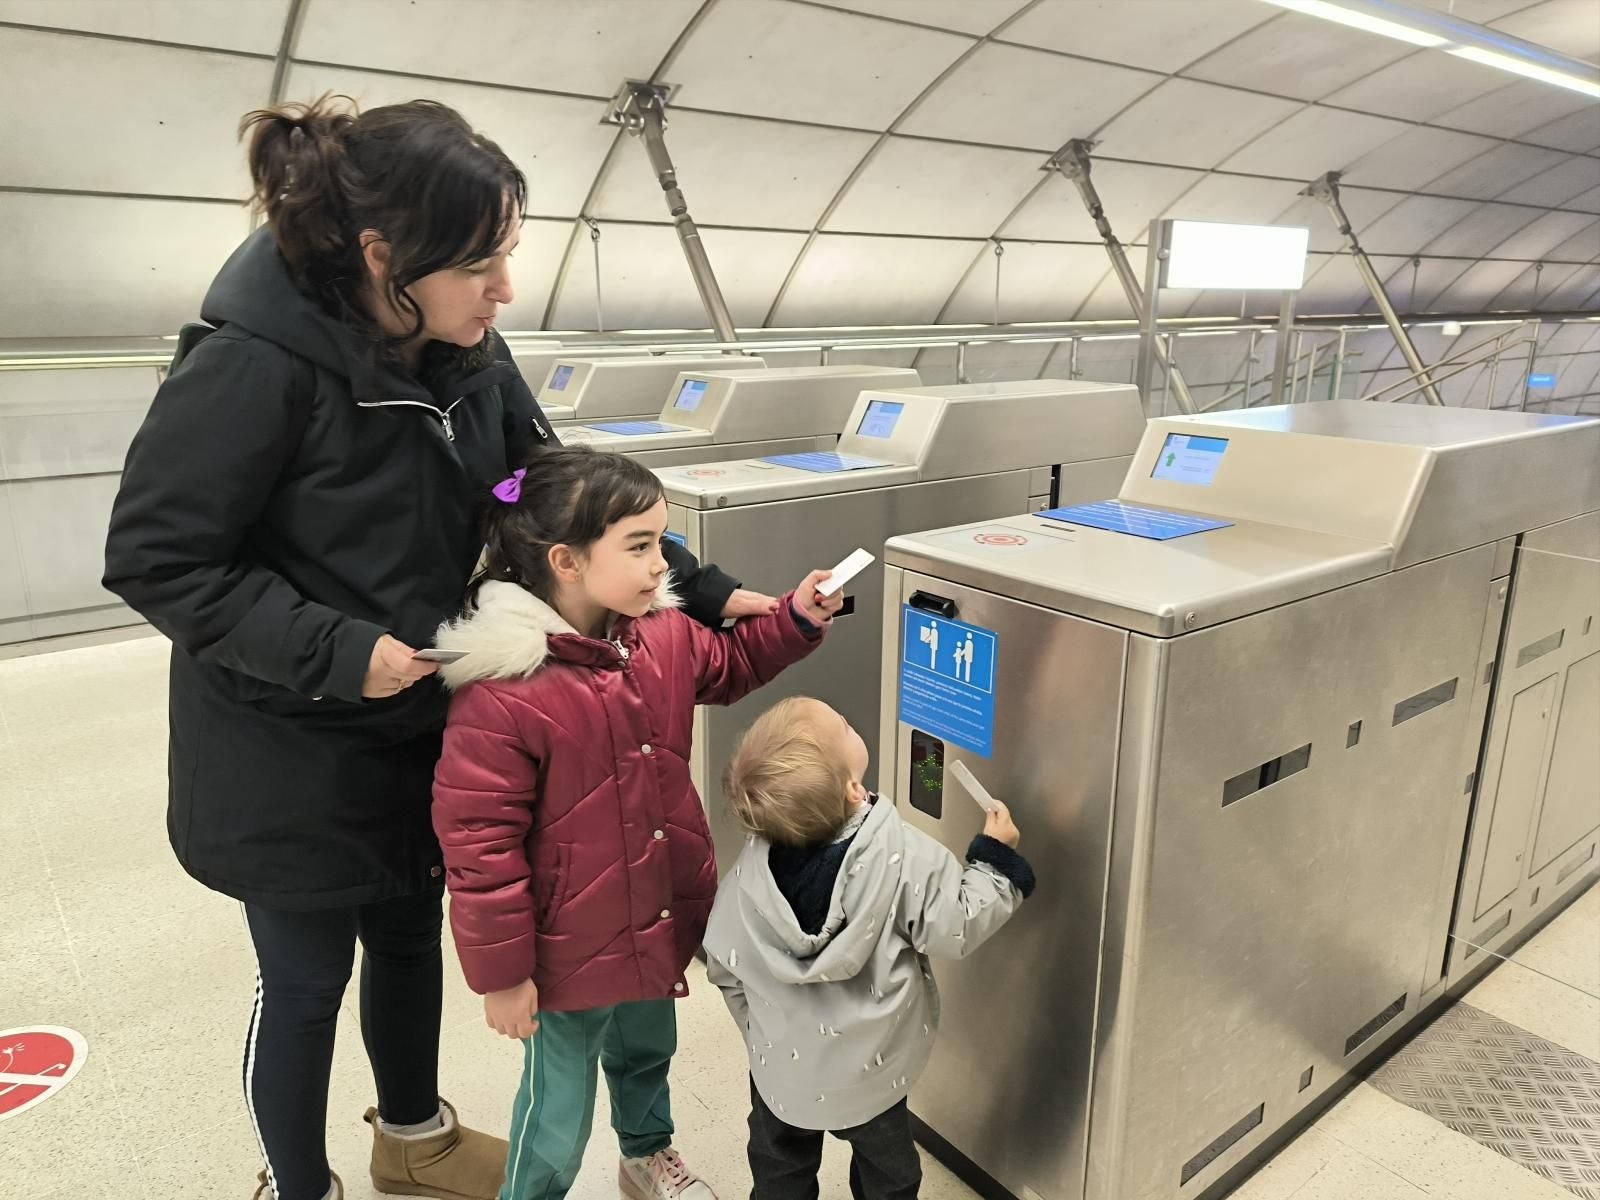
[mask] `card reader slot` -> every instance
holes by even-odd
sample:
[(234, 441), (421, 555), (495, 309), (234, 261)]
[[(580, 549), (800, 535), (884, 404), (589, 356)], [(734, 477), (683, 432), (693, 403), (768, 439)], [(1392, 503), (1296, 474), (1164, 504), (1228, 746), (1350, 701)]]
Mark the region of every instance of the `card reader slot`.
[(948, 620), (956, 619), (958, 609), (955, 600), (920, 590), (913, 593), (908, 601), (910, 607), (935, 614)]

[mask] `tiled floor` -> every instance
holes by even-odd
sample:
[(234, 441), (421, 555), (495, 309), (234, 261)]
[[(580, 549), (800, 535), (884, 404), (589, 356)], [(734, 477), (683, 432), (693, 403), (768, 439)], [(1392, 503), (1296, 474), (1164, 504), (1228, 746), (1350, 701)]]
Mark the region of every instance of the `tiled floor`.
[[(190, 881), (172, 860), (164, 830), (164, 641), (142, 638), (0, 663), (0, 1029), (46, 1023), (78, 1029), (89, 1041), (88, 1065), (58, 1097), (0, 1125), (0, 1200), (88, 1200), (97, 1198), (247, 1200), (259, 1162), (239, 1097), (239, 1059), (255, 967), (237, 906)], [(1570, 1193), (1363, 1084), (1236, 1193), (1237, 1200), (1573, 1200)], [(1469, 997), (1475, 1006), (1589, 1056), (1600, 1055), (1600, 888), (1594, 890)], [(744, 1066), (738, 1039), (714, 990), (695, 977), (693, 997), (680, 1007), (680, 1051), (673, 1080), (682, 1149), (731, 1199), (749, 1191), (743, 1158)], [(472, 1123), (498, 1132), (507, 1122), (521, 1053), (483, 1029), (478, 1001), (465, 988), (450, 958), (443, 1052), (445, 1091)], [(365, 1177), (368, 1131), (360, 1119), (372, 1093), (351, 1003), (341, 1025), (331, 1105), (330, 1153), (352, 1200), (374, 1196)], [(612, 1200), (615, 1143), (601, 1121), (574, 1200)], [(972, 1194), (930, 1160), (925, 1197), (948, 1200)], [(845, 1196), (845, 1154), (831, 1146), (822, 1194)]]

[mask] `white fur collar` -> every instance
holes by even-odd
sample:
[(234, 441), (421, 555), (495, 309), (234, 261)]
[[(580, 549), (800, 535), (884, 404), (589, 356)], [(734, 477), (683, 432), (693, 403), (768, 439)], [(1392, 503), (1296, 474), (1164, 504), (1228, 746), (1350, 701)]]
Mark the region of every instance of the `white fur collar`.
[[(480, 586), (476, 607), (440, 627), (434, 640), (438, 649), (464, 652), (467, 657), (441, 667), (440, 675), (452, 691), (478, 681), (527, 677), (537, 671), (549, 656), (549, 639), (555, 635), (581, 636), (551, 605), (519, 585), (502, 581), (489, 581)], [(681, 602), (669, 577), (657, 594), (650, 612), (680, 608)]]

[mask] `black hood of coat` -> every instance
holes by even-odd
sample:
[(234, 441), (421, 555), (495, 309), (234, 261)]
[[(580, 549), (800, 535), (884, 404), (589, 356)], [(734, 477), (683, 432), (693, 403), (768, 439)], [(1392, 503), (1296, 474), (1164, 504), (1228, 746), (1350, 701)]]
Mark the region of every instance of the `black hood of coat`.
[[(202, 304), (201, 317), (216, 328), (231, 323), (347, 379), (353, 399), (360, 401), (415, 397), (419, 382), (382, 345), (328, 312), (297, 286), (269, 228), (263, 226), (246, 239), (233, 253), (213, 281)], [(471, 350), (431, 343), (424, 362), (423, 377), (446, 376), (459, 380), (495, 366), (499, 336), (492, 334)]]

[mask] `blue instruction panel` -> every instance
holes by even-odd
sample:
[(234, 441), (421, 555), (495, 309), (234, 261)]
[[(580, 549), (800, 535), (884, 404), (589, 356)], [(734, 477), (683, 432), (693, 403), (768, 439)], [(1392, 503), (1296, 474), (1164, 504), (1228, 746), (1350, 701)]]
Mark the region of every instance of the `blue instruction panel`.
[(647, 435), (680, 432), (682, 428), (658, 422), (634, 421), (595, 424), (589, 427), (601, 431), (626, 436)]
[(807, 452), (766, 457), (760, 460), (770, 464), (794, 468), (815, 473), (837, 473), (892, 465), (886, 461), (832, 452)]
[(548, 385), (551, 390), (565, 390), (573, 374), (574, 368), (570, 365), (563, 365), (556, 368)]
[(686, 548), (687, 548), (687, 540), (685, 535), (675, 532), (669, 531), (664, 534), (664, 538)]
[(898, 721), (985, 758), (992, 756), (998, 635), (994, 631), (937, 616), (903, 605), (899, 682)]
[(1230, 527), (1233, 522), (1206, 518), (1124, 503), (1113, 499), (1079, 506), (1050, 510), (1038, 514), (1048, 519), (1160, 541), (1164, 541), (1203, 532)]

